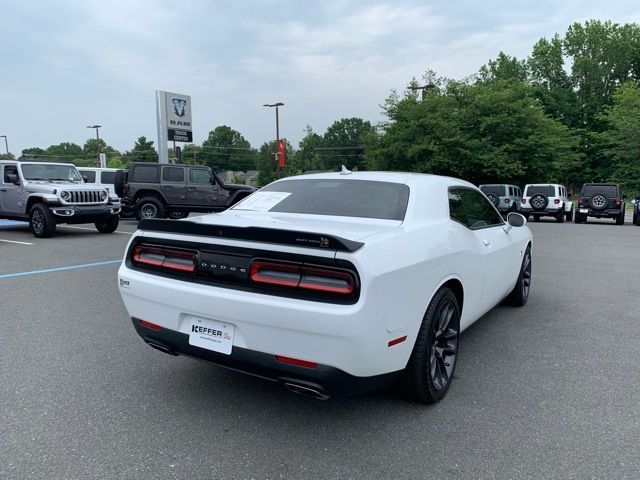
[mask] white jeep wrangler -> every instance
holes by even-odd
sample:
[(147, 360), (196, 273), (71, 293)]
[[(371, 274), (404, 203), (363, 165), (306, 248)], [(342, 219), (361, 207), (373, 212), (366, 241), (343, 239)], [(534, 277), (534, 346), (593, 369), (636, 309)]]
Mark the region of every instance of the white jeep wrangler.
[(118, 214), (121, 207), (117, 196), (109, 194), (108, 189), (86, 185), (76, 168), (73, 164), (66, 164), (1, 160), (0, 165), (0, 218), (29, 221), (32, 233), (39, 238), (51, 237), (55, 232), (57, 224), (94, 223), (100, 233), (111, 233), (117, 229), (119, 220)]
[(573, 218), (573, 203), (569, 200), (566, 188), (562, 185), (556, 184), (526, 184), (524, 192), (521, 201), (520, 212), (528, 219), (531, 214), (534, 221), (538, 221), (541, 216), (551, 216), (555, 218), (558, 223), (562, 223), (565, 219), (570, 222)]

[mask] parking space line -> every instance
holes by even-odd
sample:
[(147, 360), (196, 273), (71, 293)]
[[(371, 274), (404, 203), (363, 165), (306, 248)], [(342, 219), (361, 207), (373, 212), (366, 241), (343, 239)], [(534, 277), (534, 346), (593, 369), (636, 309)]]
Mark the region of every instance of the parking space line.
[(46, 269), (22, 272), (18, 272), (9, 274), (0, 274), (0, 279), (4, 279), (22, 276), (32, 275), (39, 274), (62, 271), (94, 267), (121, 263), (121, 259), (116, 260), (111, 260), (99, 262), (61, 267)]
[[(94, 228), (88, 227), (82, 227), (66, 225), (63, 225), (63, 227), (68, 228), (85, 230), (89, 230), (97, 232), (98, 231)], [(132, 235), (136, 232), (132, 232), (118, 231), (117, 230), (111, 233), (127, 234), (128, 235)]]
[(0, 242), (4, 242), (16, 244), (26, 245), (30, 246), (35, 244), (34, 243), (24, 242), (10, 240), (0, 239)]

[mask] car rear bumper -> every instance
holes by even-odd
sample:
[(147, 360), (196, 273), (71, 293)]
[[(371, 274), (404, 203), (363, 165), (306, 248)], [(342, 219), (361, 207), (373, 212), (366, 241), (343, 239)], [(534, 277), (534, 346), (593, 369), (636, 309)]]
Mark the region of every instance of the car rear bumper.
[(523, 213), (538, 215), (557, 215), (562, 208), (562, 206), (555, 207), (548, 207), (544, 209), (538, 210), (533, 209), (529, 206), (526, 207), (522, 206), (519, 210)]
[(301, 386), (326, 397), (355, 395), (384, 388), (392, 384), (400, 376), (401, 371), (366, 377), (358, 377), (331, 366), (319, 364), (312, 368), (284, 363), (278, 360), (275, 355), (234, 346), (230, 355), (215, 352), (189, 344), (189, 335), (167, 329), (155, 330), (142, 326), (137, 318), (132, 318), (133, 325), (140, 337), (149, 345), (170, 355), (183, 355), (280, 383), (287, 386)]
[(618, 216), (624, 210), (620, 209), (616, 209), (594, 210), (591, 208), (584, 206), (579, 206), (577, 209), (578, 212), (584, 215), (586, 213), (581, 210), (587, 209), (588, 211), (586, 214), (589, 216), (596, 217), (596, 218), (607, 217), (613, 218)]
[[(119, 289), (129, 316), (151, 322), (167, 330), (188, 338), (193, 318), (222, 322), (233, 325), (233, 352), (237, 349), (262, 352), (271, 356), (279, 355), (313, 362), (336, 369), (354, 377), (372, 377), (405, 369), (419, 330), (420, 322), (389, 332), (385, 327), (389, 315), (398, 314), (398, 308), (381, 296), (372, 296), (366, 300), (361, 297), (358, 303), (348, 305), (281, 297), (256, 292), (203, 284), (163, 277), (132, 269), (123, 264), (119, 271)], [(388, 343), (403, 337), (401, 342)], [(212, 351), (214, 359), (220, 357)], [(187, 355), (185, 351), (175, 351)], [(194, 353), (200, 350), (187, 350)]]

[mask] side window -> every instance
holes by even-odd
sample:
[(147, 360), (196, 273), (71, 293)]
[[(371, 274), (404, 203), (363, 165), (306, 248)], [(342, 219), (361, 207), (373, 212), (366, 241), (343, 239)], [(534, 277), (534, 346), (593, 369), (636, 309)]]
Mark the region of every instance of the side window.
[(4, 183), (11, 183), (8, 177), (8, 176), (13, 174), (14, 175), (18, 176), (17, 166), (13, 165), (7, 165), (4, 167), (3, 182)]
[(481, 193), (471, 189), (463, 188), (455, 188), (449, 190), (449, 201), (451, 218), (461, 223), (471, 229), (477, 229), (504, 224), (502, 218), (489, 201)]
[(180, 167), (164, 167), (162, 173), (162, 180), (168, 182), (175, 182), (184, 183), (184, 168)]
[(115, 172), (109, 171), (102, 171), (101, 174), (101, 179), (100, 183), (102, 184), (106, 184), (113, 185), (115, 181)]
[(133, 173), (132, 177), (134, 182), (145, 182), (154, 183), (158, 182), (158, 171), (159, 169), (155, 166), (134, 166)]
[(509, 189), (509, 196), (511, 197), (515, 196), (514, 188), (512, 187), (508, 187)]
[(96, 179), (96, 173), (95, 171), (85, 170), (78, 170), (81, 175), (81, 176), (86, 177), (85, 183), (95, 183)]
[(190, 183), (201, 184), (212, 184), (212, 177), (208, 169), (199, 169), (191, 168), (189, 171), (189, 179)]

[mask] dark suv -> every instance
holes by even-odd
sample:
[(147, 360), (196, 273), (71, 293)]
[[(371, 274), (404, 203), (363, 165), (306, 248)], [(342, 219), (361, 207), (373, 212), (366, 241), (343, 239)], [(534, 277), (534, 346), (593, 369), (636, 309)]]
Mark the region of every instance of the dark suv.
[(587, 183), (582, 187), (575, 213), (575, 223), (581, 223), (586, 222), (588, 217), (603, 218), (611, 218), (615, 219), (617, 225), (623, 225), (625, 220), (625, 202), (622, 200), (623, 196), (620, 186), (616, 184), (602, 183)]
[(224, 184), (218, 176), (207, 167), (199, 166), (143, 163), (133, 163), (128, 170), (120, 170), (116, 172), (114, 187), (123, 204), (134, 211), (137, 218), (170, 218), (177, 219), (186, 217), (190, 212), (216, 212), (224, 210), (256, 190), (250, 186)]

